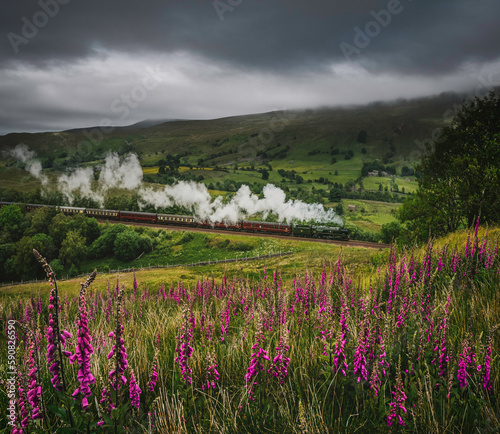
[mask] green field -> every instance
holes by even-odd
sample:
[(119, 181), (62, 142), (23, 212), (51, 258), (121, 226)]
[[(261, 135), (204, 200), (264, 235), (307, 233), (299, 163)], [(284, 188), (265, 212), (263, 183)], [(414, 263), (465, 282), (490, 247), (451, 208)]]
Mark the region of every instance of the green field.
[[(363, 228), (373, 231), (379, 231), (382, 225), (396, 221), (394, 213), (398, 208), (400, 204), (362, 200), (357, 200), (345, 199), (341, 201), (344, 208), (346, 221), (347, 220)], [(352, 205), (356, 206), (356, 210), (352, 211), (348, 209), (348, 205)]]

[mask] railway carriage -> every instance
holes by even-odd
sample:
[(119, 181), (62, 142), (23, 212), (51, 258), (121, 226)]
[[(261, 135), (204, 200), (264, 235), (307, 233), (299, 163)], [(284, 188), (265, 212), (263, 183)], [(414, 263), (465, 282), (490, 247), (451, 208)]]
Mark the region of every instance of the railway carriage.
[(164, 224), (169, 224), (187, 226), (185, 225), (192, 226), (196, 226), (196, 219), (191, 216), (180, 215), (162, 214), (157, 214), (157, 223)]
[(86, 215), (97, 218), (103, 218), (108, 219), (119, 220), (120, 216), (120, 212), (115, 210), (100, 209), (86, 208)]
[[(59, 206), (55, 208), (61, 212), (62, 212), (67, 215), (71, 215), (84, 214), (85, 216), (86, 208), (77, 207), (65, 206)], [(37, 205), (37, 207), (46, 207), (46, 205)]]
[(27, 203), (25, 206), (27, 211), (30, 211), (41, 208), (53, 208), (53, 206), (49, 205), (32, 204)]
[(222, 229), (227, 230), (238, 231), (242, 230), (241, 223), (229, 223), (219, 222), (201, 221), (202, 220), (198, 221), (198, 225), (199, 227), (210, 228)]
[(140, 212), (132, 211), (119, 211), (120, 220), (124, 221), (143, 222), (155, 223), (157, 218), (157, 214), (155, 213)]
[(269, 222), (249, 221), (243, 221), (242, 224), (242, 229), (246, 231), (253, 232), (275, 233), (284, 234), (291, 234), (291, 225), (280, 223)]

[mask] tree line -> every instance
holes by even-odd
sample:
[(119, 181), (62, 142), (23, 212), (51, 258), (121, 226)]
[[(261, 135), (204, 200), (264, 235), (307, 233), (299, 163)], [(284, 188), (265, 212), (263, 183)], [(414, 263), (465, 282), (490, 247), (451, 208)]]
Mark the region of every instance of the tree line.
[(426, 154), (416, 169), (421, 175), (417, 192), (405, 200), (397, 216), (405, 228), (405, 238), (425, 241), (430, 235), (441, 236), (461, 228), (472, 227), (479, 217), (482, 224), (499, 224), (500, 217), (500, 99), (493, 91), (487, 97), (474, 99), (463, 104), (449, 126), (443, 128), (435, 142), (428, 144)]

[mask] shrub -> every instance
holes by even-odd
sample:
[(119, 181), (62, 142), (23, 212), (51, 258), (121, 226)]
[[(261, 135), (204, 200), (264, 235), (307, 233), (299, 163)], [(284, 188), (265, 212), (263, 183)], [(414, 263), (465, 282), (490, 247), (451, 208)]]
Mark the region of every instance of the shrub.
[(141, 246), (141, 236), (131, 229), (127, 229), (126, 231), (119, 233), (116, 237), (114, 244), (114, 256), (118, 259), (124, 261), (130, 261), (136, 258), (143, 250)]
[(392, 222), (383, 225), (381, 231), (381, 236), (382, 242), (388, 244), (395, 240), (400, 236), (401, 232), (401, 226), (399, 222)]
[(193, 233), (189, 232), (184, 232), (179, 239), (175, 244), (176, 245), (181, 245), (186, 244), (194, 239), (194, 237)]

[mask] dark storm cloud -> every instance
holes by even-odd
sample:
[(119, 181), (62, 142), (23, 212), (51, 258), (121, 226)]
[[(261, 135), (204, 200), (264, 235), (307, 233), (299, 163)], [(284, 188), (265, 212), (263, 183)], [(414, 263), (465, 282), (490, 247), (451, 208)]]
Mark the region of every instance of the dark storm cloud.
[[(71, 60), (93, 56), (99, 48), (130, 52), (172, 52), (178, 50), (187, 50), (212, 58), (251, 68), (279, 71), (301, 68), (319, 68), (325, 64), (344, 60), (345, 56), (340, 47), (341, 42), (355, 46), (356, 26), (364, 32), (367, 24), (374, 19), (372, 13), (388, 9), (388, 4), (399, 1), (355, 0), (351, 1), (297, 0), (169, 0), (155, 1), (48, 0), (28, 1), (6, 0), (0, 19), (0, 27), (4, 33), (1, 50), (2, 62), (17, 60), (36, 63), (58, 60)], [(402, 12), (392, 16), (389, 24), (370, 40), (369, 45), (350, 58), (374, 70), (399, 70), (403, 72), (431, 73), (452, 70), (468, 59), (482, 62), (498, 58), (500, 2), (492, 0), (420, 1), (400, 0)]]
[[(0, 134), (15, 130), (65, 129), (110, 122), (114, 125), (124, 125), (148, 118), (210, 118), (277, 109), (359, 103), (473, 88), (479, 84), (486, 88), (500, 85), (500, 24), (500, 2), (496, 0), (203, 0), (3, 0), (0, 20)], [(145, 92), (140, 86), (149, 68), (157, 68), (161, 79), (155, 89)]]

